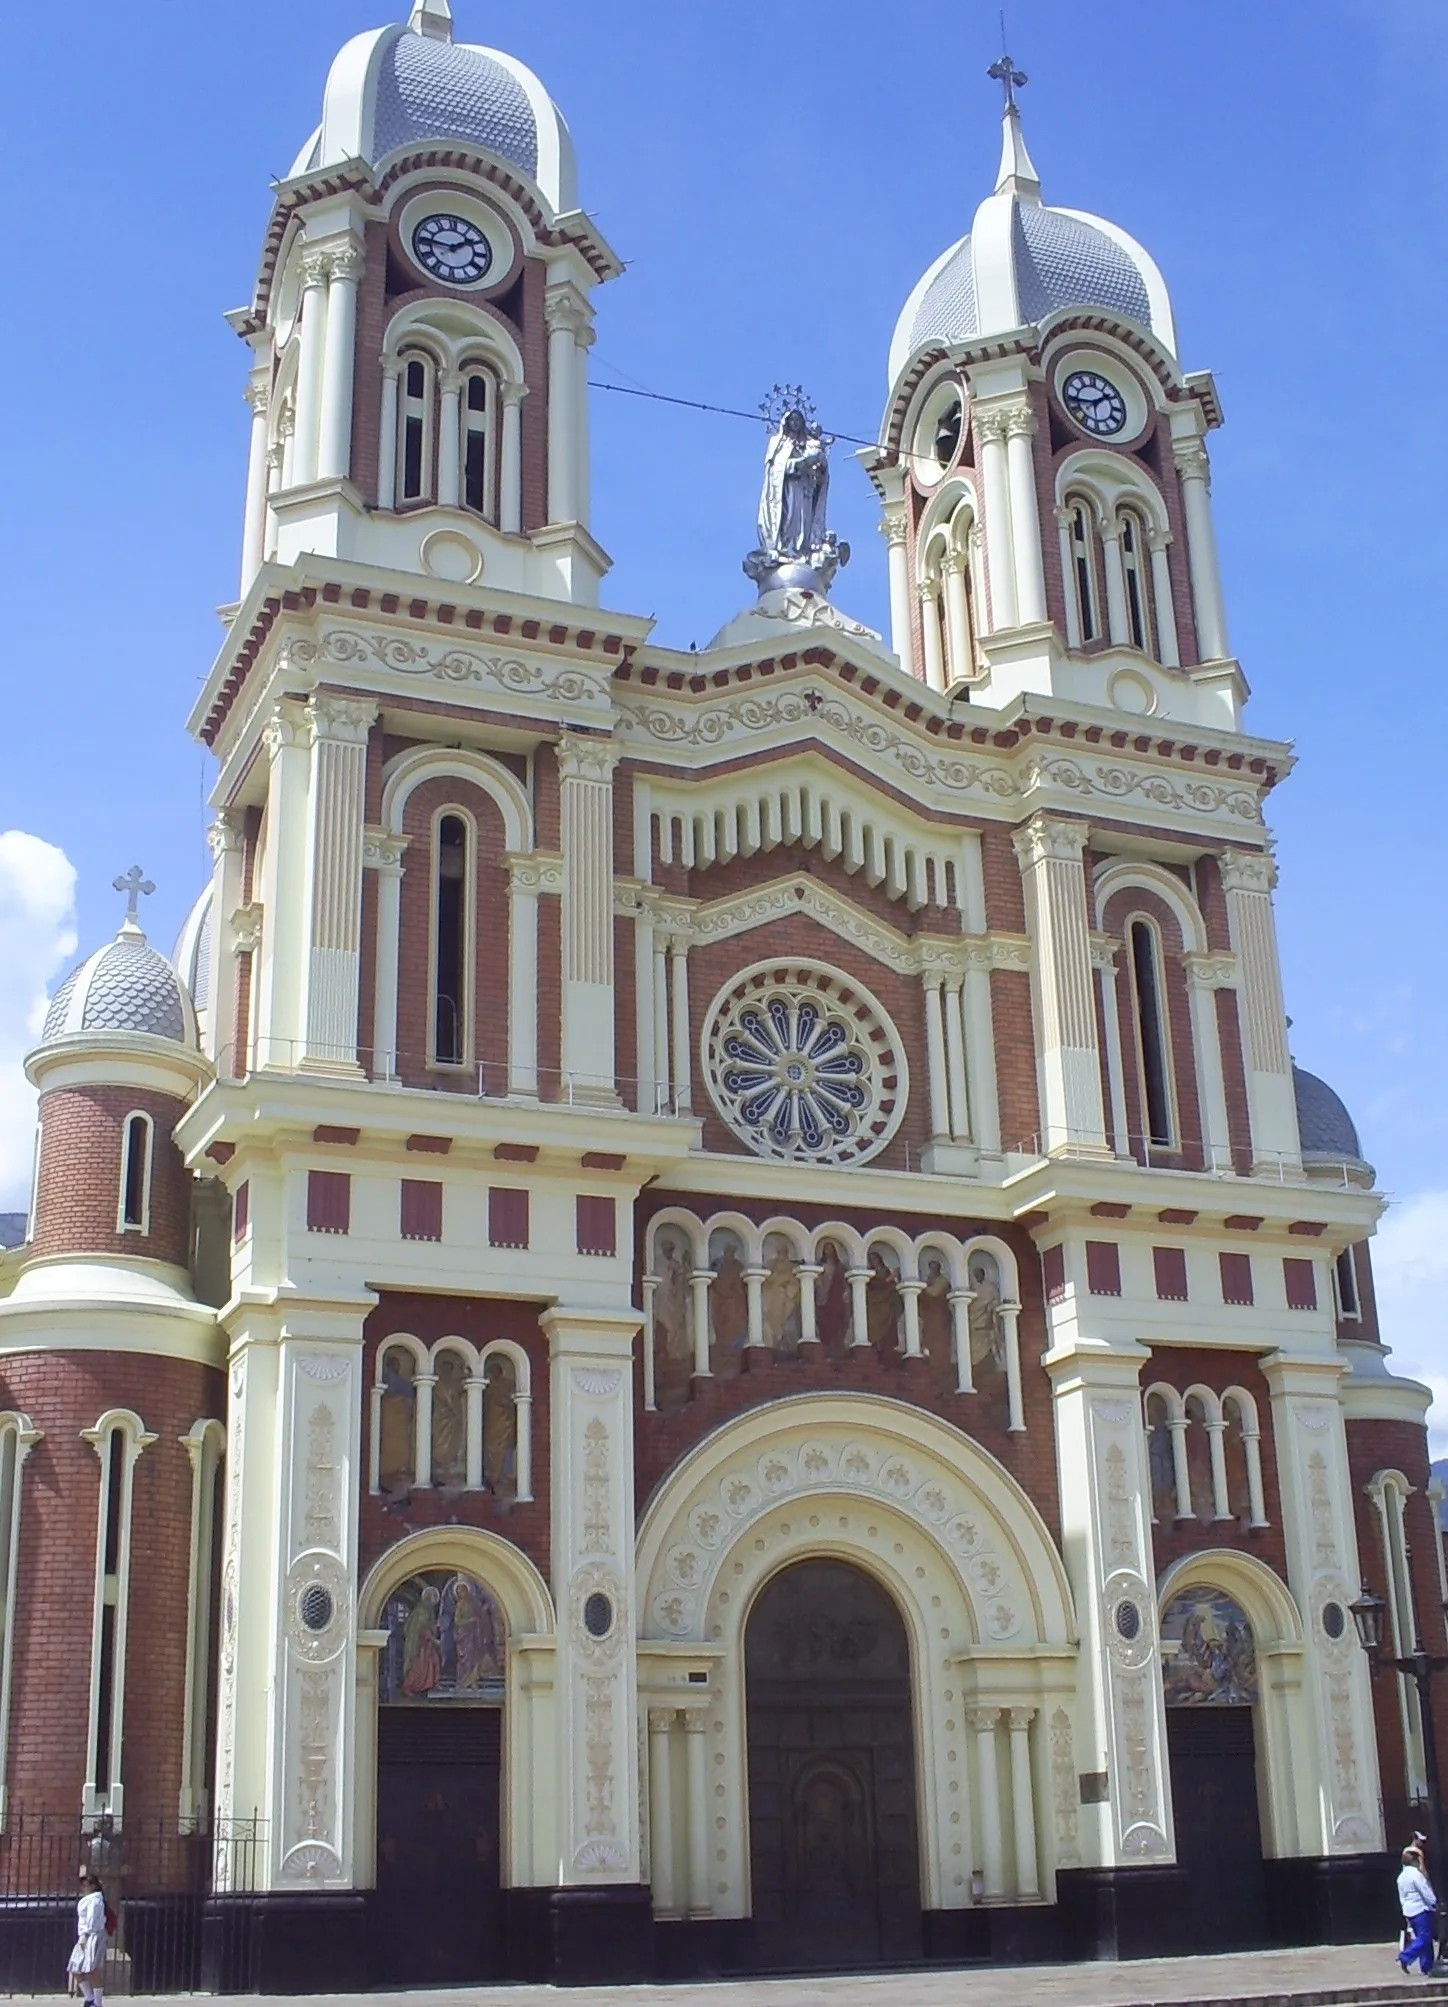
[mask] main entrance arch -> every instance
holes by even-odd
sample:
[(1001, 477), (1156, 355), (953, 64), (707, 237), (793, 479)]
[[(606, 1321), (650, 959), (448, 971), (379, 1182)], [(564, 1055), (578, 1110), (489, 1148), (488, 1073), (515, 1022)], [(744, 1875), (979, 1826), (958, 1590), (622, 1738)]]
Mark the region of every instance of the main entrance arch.
[(755, 1600), (746, 1625), (745, 1660), (750, 1855), (757, 1958), (767, 1969), (856, 1966), (917, 1959), (922, 1951), (910, 1646), (899, 1608), (877, 1581), (852, 1564), (824, 1558), (796, 1562), (773, 1577)]

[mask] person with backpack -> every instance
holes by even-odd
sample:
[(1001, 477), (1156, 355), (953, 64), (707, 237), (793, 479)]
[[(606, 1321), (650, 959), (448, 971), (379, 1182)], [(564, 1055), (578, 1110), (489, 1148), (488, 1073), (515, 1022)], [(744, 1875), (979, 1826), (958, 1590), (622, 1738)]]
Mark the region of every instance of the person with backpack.
[(1426, 1975), (1432, 1970), (1434, 1959), (1434, 1933), (1436, 1918), (1436, 1894), (1424, 1871), (1424, 1855), (1418, 1846), (1408, 1846), (1402, 1853), (1402, 1867), (1397, 1884), (1400, 1908), (1407, 1928), (1413, 1935), (1399, 1953), (1399, 1962), (1405, 1974), (1416, 1960), (1422, 1973)]
[(89, 2007), (103, 2007), (103, 1975), (108, 1933), (112, 1926), (103, 1890), (89, 1866), (82, 1866), (80, 1873), (80, 1892), (77, 1909), (77, 1938), (68, 1963), (69, 1991), (82, 1997)]

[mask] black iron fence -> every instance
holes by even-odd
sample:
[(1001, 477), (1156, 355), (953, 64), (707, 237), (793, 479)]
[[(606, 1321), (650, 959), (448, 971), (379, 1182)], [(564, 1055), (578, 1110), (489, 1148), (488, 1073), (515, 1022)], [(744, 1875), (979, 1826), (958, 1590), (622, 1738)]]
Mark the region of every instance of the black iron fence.
[(0, 1835), (0, 1991), (23, 1994), (64, 1992), (68, 1959), (75, 1942), (80, 1869), (88, 1866), (99, 1878), (116, 1925), (108, 1940), (104, 1986), (117, 1994), (247, 1990), (251, 1981), (251, 1896), (262, 1879), (265, 1822), (244, 1819), (210, 1832), (181, 1833), (172, 1825), (127, 1823), (119, 1833), (53, 1814), (10, 1814)]

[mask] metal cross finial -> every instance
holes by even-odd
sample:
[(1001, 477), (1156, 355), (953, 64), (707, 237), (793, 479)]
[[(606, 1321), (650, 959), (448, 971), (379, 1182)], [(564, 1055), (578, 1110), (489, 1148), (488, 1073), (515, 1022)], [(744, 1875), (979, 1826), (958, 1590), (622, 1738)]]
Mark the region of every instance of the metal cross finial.
[(1014, 92), (1027, 84), (1028, 79), (1025, 73), (1016, 68), (1008, 53), (1003, 53), (1002, 57), (988, 68), (987, 75), (1002, 85), (1005, 99), (1005, 107), (1007, 114), (1015, 113), (1018, 109)]
[(147, 879), (139, 866), (133, 865), (128, 872), (116, 877), (113, 882), (114, 889), (127, 895), (127, 905), (126, 922), (133, 925), (137, 923), (139, 896), (152, 894), (155, 889), (154, 883)]

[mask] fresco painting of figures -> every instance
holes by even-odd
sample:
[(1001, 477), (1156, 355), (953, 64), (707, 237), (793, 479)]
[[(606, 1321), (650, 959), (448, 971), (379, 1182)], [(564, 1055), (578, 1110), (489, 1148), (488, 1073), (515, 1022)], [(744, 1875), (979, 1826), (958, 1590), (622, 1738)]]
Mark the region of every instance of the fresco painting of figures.
[(1209, 1587), (1194, 1587), (1174, 1597), (1164, 1613), (1161, 1630), (1166, 1704), (1170, 1706), (1197, 1705), (1252, 1705), (1258, 1700), (1258, 1677), (1255, 1644), (1250, 1624), (1240, 1606), (1225, 1592)]
[(469, 1575), (441, 1569), (422, 1572), (402, 1584), (388, 1599), (383, 1617), (389, 1639), (381, 1657), (379, 1699), (384, 1703), (442, 1701), (501, 1701), (504, 1697), (506, 1631), (503, 1616), (493, 1596)]

